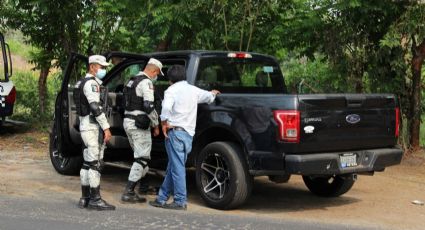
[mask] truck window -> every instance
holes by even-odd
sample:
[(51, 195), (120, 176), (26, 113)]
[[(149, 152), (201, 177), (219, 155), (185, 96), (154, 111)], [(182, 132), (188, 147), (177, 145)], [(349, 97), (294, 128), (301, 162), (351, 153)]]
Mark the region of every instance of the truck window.
[(4, 51), (2, 46), (0, 44), (0, 81), (4, 81), (6, 80), (5, 77), (5, 64), (3, 55), (3, 51)]
[(145, 65), (145, 61), (141, 61), (138, 63), (134, 63), (127, 66), (111, 80), (106, 84), (108, 88), (109, 92), (122, 92), (124, 88), (125, 83), (133, 76), (135, 76), (141, 71), (142, 71)]
[(213, 58), (201, 58), (196, 78), (195, 85), (206, 90), (217, 89), (224, 93), (286, 93), (283, 76), (277, 63), (273, 60), (249, 58), (239, 59), (241, 58), (230, 58), (217, 57)]
[(182, 59), (158, 59), (162, 62), (163, 66), (162, 71), (164, 73), (163, 77), (162, 75), (159, 75), (155, 85), (162, 85), (166, 87), (167, 87), (170, 85), (169, 80), (167, 74), (169, 68), (174, 65), (182, 65), (186, 67), (186, 60)]
[(78, 59), (74, 64), (72, 70), (71, 70), (68, 82), (68, 89), (72, 91), (74, 87), (74, 86), (78, 80), (85, 76), (88, 70), (88, 68), (86, 60)]
[(11, 69), (7, 69), (12, 66), (10, 64), (10, 60), (8, 60), (8, 55), (7, 44), (5, 43), (3, 35), (0, 32), (0, 82), (7, 82)]

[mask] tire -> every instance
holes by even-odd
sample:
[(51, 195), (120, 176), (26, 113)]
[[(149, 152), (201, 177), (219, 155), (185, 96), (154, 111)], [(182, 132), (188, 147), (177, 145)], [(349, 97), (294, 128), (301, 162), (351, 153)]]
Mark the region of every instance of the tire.
[(352, 175), (346, 175), (344, 176), (338, 175), (334, 176), (319, 177), (307, 176), (303, 176), (304, 183), (310, 191), (316, 195), (324, 197), (337, 197), (349, 191), (352, 187), (355, 181)]
[(60, 141), (56, 127), (56, 125), (53, 125), (50, 136), (49, 145), (49, 154), (51, 162), (55, 170), (59, 173), (65, 175), (78, 175), (82, 165), (83, 159), (82, 155), (76, 156), (68, 156), (64, 155), (61, 149), (63, 149), (62, 144)]
[(217, 209), (232, 209), (244, 203), (248, 198), (252, 189), (252, 178), (249, 174), (246, 162), (242, 156), (242, 150), (236, 144), (229, 142), (213, 142), (204, 148), (197, 157), (196, 164), (196, 182), (197, 188), (201, 196), (208, 206)]

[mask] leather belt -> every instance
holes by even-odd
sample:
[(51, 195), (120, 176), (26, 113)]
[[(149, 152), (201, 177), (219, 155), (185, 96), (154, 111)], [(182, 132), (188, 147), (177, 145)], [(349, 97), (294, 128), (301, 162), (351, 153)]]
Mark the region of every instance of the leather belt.
[(177, 126), (173, 127), (170, 129), (177, 131), (187, 131), (185, 129), (181, 127), (175, 127)]

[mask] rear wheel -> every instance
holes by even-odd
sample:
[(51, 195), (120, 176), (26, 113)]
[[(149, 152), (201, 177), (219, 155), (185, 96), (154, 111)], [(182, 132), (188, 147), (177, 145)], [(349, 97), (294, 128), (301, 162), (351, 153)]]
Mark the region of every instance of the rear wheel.
[(67, 156), (60, 150), (62, 149), (60, 141), (56, 127), (56, 125), (53, 125), (50, 136), (49, 147), (49, 153), (52, 164), (56, 171), (61, 174), (66, 175), (77, 175), (81, 168), (83, 161), (82, 155), (74, 156)]
[(305, 184), (311, 192), (319, 196), (328, 197), (336, 197), (341, 195), (349, 191), (354, 184), (355, 180), (353, 175), (337, 175), (333, 176), (319, 176), (321, 177), (315, 176), (302, 176)]
[(208, 206), (219, 209), (232, 209), (244, 203), (250, 195), (252, 187), (252, 179), (248, 172), (246, 163), (242, 157), (242, 151), (236, 144), (228, 142), (215, 142), (206, 146), (197, 157), (196, 166), (196, 180), (198, 191)]

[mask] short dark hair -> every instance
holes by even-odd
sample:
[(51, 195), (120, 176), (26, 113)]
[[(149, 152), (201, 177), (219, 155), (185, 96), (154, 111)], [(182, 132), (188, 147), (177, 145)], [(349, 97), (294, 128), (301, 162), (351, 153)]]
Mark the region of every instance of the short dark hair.
[(169, 81), (172, 81), (170, 82), (175, 83), (181, 81), (186, 80), (186, 76), (185, 67), (182, 65), (173, 65), (168, 69), (167, 74)]

